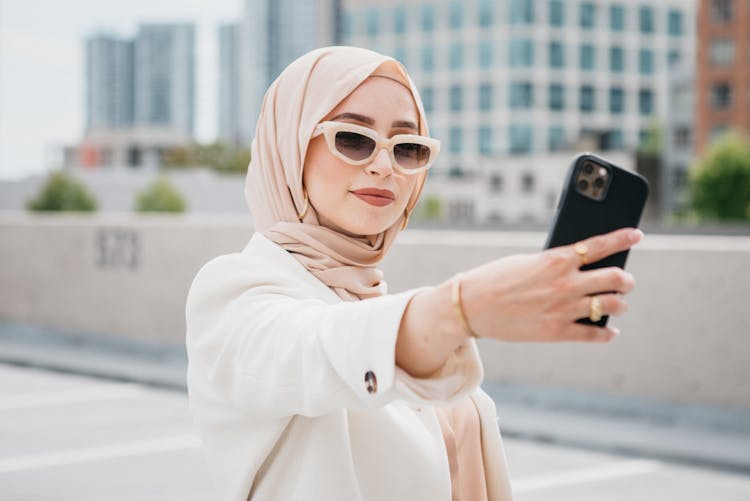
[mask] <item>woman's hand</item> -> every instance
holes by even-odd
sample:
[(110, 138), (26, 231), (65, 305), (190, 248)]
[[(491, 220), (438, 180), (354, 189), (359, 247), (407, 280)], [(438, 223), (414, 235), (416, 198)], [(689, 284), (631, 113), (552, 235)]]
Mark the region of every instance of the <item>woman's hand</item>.
[[(480, 337), (506, 341), (609, 341), (620, 332), (615, 328), (586, 325), (574, 322), (579, 318), (590, 317), (591, 296), (596, 294), (601, 302), (603, 315), (620, 315), (628, 308), (622, 297), (634, 288), (635, 282), (631, 274), (617, 267), (603, 268), (581, 272), (582, 258), (572, 244), (546, 250), (540, 253), (508, 256), (471, 269), (461, 275), (461, 302), (469, 325)], [(587, 247), (586, 262), (595, 262), (608, 256), (628, 249), (641, 240), (643, 233), (639, 230), (626, 228), (582, 241)]]

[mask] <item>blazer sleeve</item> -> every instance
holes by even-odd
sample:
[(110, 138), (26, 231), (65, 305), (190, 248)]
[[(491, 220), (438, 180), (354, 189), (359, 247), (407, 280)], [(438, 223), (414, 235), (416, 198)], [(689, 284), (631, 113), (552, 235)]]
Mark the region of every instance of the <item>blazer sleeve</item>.
[(188, 365), (188, 390), (196, 377), (216, 396), (254, 414), (275, 418), (292, 415), (319, 416), (341, 408), (365, 410), (380, 407), (398, 398), (421, 406), (452, 402), (466, 395), (481, 384), (483, 370), (476, 345), (473, 338), (458, 348), (444, 365), (428, 378), (415, 378), (395, 364), (395, 346), (402, 315), (410, 298), (428, 286), (360, 301), (329, 304), (318, 298), (310, 298), (309, 284), (305, 293), (300, 288), (299, 277), (282, 276), (242, 253), (215, 258), (201, 269), (191, 285), (186, 306)]

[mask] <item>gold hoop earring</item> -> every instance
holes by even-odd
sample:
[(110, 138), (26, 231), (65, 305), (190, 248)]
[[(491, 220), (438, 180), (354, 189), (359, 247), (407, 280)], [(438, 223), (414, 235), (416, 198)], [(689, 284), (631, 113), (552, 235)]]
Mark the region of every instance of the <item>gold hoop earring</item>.
[(300, 222), (301, 222), (305, 215), (309, 207), (309, 199), (308, 194), (304, 186), (301, 188), (303, 189), (304, 197), (304, 206), (302, 212), (298, 214), (298, 218)]
[(403, 231), (406, 227), (408, 223), (409, 215), (409, 214), (405, 208), (404, 215), (405, 216), (401, 227), (401, 231)]

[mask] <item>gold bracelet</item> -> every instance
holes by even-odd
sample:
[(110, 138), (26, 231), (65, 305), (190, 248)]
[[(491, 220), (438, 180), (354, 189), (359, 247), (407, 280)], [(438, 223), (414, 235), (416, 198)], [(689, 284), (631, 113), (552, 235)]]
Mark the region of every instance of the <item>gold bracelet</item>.
[(479, 337), (469, 326), (466, 317), (465, 317), (461, 303), (460, 290), (460, 274), (456, 274), (452, 280), (452, 291), (451, 298), (457, 315), (466, 333), (470, 336), (478, 339)]

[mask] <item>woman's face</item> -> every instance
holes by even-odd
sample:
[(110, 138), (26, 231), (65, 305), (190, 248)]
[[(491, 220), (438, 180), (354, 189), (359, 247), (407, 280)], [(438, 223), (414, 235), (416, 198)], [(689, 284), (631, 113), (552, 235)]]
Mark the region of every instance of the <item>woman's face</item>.
[[(310, 204), (314, 207), (321, 225), (351, 236), (372, 235), (380, 233), (390, 227), (402, 216), (419, 176), (403, 174), (395, 169), (386, 150), (381, 149), (370, 163), (358, 166), (352, 165), (334, 156), (329, 150), (323, 135), (319, 135), (310, 141), (303, 169), (303, 182), (308, 194)], [(370, 77), (334, 108), (322, 121), (333, 121), (351, 123), (371, 128), (386, 139), (397, 134), (418, 134), (418, 112), (410, 92), (405, 86), (391, 79), (382, 77)], [(392, 192), (393, 200), (381, 206), (372, 204), (352, 193), (363, 188), (375, 188)]]

